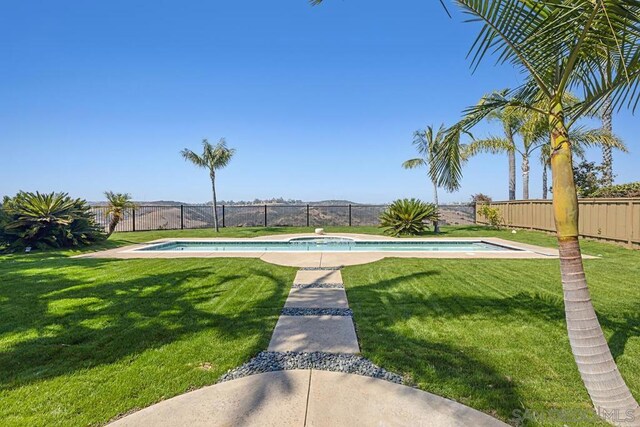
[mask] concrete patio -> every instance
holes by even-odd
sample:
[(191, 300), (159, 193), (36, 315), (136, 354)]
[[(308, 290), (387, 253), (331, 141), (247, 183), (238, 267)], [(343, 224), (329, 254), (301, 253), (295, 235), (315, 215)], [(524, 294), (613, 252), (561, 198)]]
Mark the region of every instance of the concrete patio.
[[(250, 258), (258, 258), (269, 263), (286, 266), (301, 267), (337, 267), (370, 263), (389, 257), (400, 258), (475, 259), (546, 259), (558, 257), (558, 251), (554, 249), (521, 243), (498, 238), (412, 238), (411, 242), (441, 242), (480, 241), (516, 249), (512, 251), (478, 252), (431, 251), (415, 252), (409, 251), (403, 252), (377, 251), (365, 252), (227, 252), (210, 252), (206, 251), (188, 252), (138, 251), (148, 245), (178, 240), (195, 242), (220, 240), (229, 242), (258, 241), (270, 242), (279, 241), (286, 241), (292, 238), (309, 237), (319, 237), (313, 234), (285, 234), (283, 235), (265, 236), (253, 238), (196, 238), (162, 239), (156, 240), (143, 244), (137, 244), (114, 249), (80, 255), (77, 258), (112, 258), (121, 259), (144, 258), (217, 258), (221, 257)], [(399, 239), (385, 236), (347, 233), (331, 233), (323, 236), (332, 237), (344, 237), (362, 241), (406, 241), (409, 239)], [(592, 258), (587, 255), (582, 258)]]

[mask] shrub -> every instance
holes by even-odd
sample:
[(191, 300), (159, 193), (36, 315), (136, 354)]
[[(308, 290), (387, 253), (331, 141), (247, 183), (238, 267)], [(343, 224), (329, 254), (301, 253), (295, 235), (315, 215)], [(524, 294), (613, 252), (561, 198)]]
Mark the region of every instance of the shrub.
[(429, 229), (428, 223), (433, 222), (438, 220), (438, 210), (435, 205), (411, 198), (413, 199), (400, 199), (393, 202), (380, 216), (381, 223), (380, 227), (383, 228), (385, 233), (393, 236), (406, 235), (417, 235)]
[(5, 197), (2, 204), (3, 230), (0, 237), (5, 245), (12, 249), (31, 246), (38, 248), (52, 247), (62, 248), (85, 245), (104, 239), (104, 234), (96, 223), (87, 203), (81, 199), (72, 199), (65, 193), (54, 193), (46, 194), (26, 192), (20, 192), (12, 198)]
[(499, 229), (504, 225), (504, 219), (503, 219), (499, 209), (491, 207), (490, 205), (485, 204), (480, 207), (478, 212), (480, 216), (484, 217), (489, 225), (494, 228)]
[(482, 193), (478, 193), (471, 196), (472, 202), (473, 203), (483, 202), (488, 203), (492, 202), (492, 198), (489, 196)]
[(640, 182), (631, 182), (633, 183), (622, 184), (603, 187), (597, 190), (590, 195), (590, 197), (599, 198), (611, 198), (640, 197)]
[(8, 220), (8, 216), (5, 211), (4, 206), (4, 204), (0, 204), (0, 250), (2, 250), (4, 246), (6, 246), (5, 230)]

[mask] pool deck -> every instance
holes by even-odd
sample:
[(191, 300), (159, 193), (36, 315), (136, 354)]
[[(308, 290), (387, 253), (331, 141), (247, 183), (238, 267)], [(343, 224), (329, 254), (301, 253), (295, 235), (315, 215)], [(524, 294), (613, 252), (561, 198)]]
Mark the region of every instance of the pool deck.
[[(323, 237), (345, 237), (360, 241), (388, 241), (435, 242), (480, 241), (516, 249), (512, 251), (449, 252), (445, 251), (403, 252), (380, 251), (362, 252), (271, 252), (260, 251), (254, 252), (211, 252), (201, 251), (187, 252), (137, 251), (149, 245), (179, 240), (184, 242), (211, 241), (241, 242), (245, 241), (260, 242), (286, 241), (292, 238), (307, 237), (321, 237), (313, 233), (265, 236), (250, 238), (166, 238), (104, 251), (80, 255), (76, 258), (113, 258), (117, 259), (156, 258), (257, 258), (272, 264), (297, 267), (337, 267), (370, 263), (386, 258), (427, 258), (450, 259), (543, 259), (558, 258), (558, 250), (496, 238), (410, 238), (394, 238), (385, 236), (345, 233), (326, 233)], [(583, 258), (595, 258), (589, 256)]]

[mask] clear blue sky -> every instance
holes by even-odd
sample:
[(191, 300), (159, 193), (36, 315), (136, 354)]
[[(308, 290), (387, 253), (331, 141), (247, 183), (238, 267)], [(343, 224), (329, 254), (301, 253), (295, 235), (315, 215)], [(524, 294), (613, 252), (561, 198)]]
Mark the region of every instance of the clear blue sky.
[[(0, 19), (0, 143), (0, 194), (14, 194), (17, 190), (62, 191), (91, 200), (101, 200), (104, 189), (130, 193), (138, 200), (177, 200), (196, 203), (211, 200), (207, 173), (183, 162), (178, 152), (183, 148), (199, 149), (202, 138), (225, 138), (238, 152), (229, 167), (219, 173), (219, 197), (226, 200), (277, 197), (311, 200), (348, 199), (359, 202), (384, 202), (406, 196), (431, 199), (431, 190), (422, 171), (404, 171), (399, 164), (415, 155), (411, 143), (413, 130), (430, 124), (453, 123), (463, 108), (476, 102), (484, 92), (515, 85), (519, 76), (509, 66), (495, 67), (490, 59), (473, 75), (465, 58), (478, 26), (462, 23), (463, 16), (456, 12), (450, 20), (436, 0), (385, 1), (329, 0), (320, 7), (310, 7), (305, 0), (251, 1), (108, 1), (5, 1)], [(441, 195), (443, 201), (466, 201), (471, 193), (484, 192), (499, 200), (506, 197), (507, 158), (484, 155), (473, 159), (467, 166), (461, 192)], [(615, 130), (631, 147), (631, 154), (614, 156), (618, 182), (638, 180), (639, 119), (626, 112), (615, 116)], [(534, 198), (540, 195), (540, 167), (534, 162), (531, 183)], [(591, 152), (590, 159), (599, 160), (599, 153)], [(477, 128), (479, 136), (490, 128)]]

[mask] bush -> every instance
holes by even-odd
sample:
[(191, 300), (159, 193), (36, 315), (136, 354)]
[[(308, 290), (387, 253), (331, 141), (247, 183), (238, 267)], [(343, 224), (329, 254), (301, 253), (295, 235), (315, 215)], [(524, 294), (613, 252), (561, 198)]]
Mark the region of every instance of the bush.
[(437, 221), (439, 216), (437, 207), (433, 204), (428, 203), (415, 199), (400, 199), (393, 202), (380, 216), (381, 223), (380, 227), (383, 228), (385, 233), (393, 236), (406, 235), (415, 235), (420, 234), (429, 229), (428, 223)]
[(634, 182), (630, 183), (603, 187), (593, 192), (589, 197), (600, 198), (627, 198), (640, 197), (640, 182)]
[(85, 245), (104, 239), (104, 234), (96, 223), (87, 203), (81, 199), (72, 199), (65, 193), (54, 193), (46, 194), (26, 192), (20, 192), (12, 198), (4, 197), (0, 217), (0, 221), (4, 223), (0, 233), (1, 245), (3, 244), (11, 249), (15, 249), (27, 247), (43, 248), (47, 247), (62, 248)]
[(492, 198), (489, 196), (482, 193), (478, 193), (471, 196), (472, 202), (473, 203), (483, 202), (488, 203), (492, 202)]
[(490, 205), (484, 204), (479, 208), (478, 213), (480, 216), (484, 217), (489, 225), (494, 228), (499, 229), (504, 225), (504, 219), (503, 219), (499, 209), (491, 207)]

